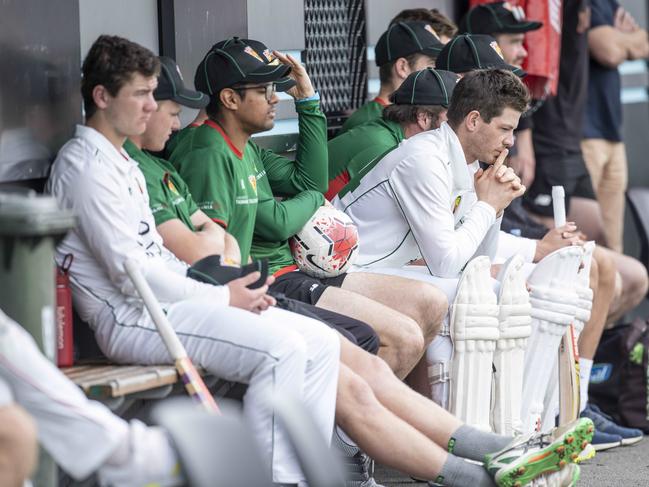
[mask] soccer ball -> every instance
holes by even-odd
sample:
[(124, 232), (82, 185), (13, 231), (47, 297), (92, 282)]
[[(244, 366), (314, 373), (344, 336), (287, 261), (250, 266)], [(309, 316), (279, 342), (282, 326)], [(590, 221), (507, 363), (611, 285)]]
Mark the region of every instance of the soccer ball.
[(344, 213), (332, 207), (321, 206), (305, 225), (300, 232), (290, 239), (290, 246), (294, 259), (300, 270), (312, 276), (320, 278), (327, 277), (334, 277), (345, 272), (354, 262), (358, 253), (358, 233), (356, 227), (350, 218)]

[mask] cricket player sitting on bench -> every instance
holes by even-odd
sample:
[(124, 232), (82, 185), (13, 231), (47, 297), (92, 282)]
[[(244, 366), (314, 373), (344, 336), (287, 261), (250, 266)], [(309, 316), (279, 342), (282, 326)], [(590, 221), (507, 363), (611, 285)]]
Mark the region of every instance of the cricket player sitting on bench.
[[(341, 340), (341, 371), (336, 412), (339, 424), (359, 446), (378, 461), (421, 478), (433, 479), (443, 477), (445, 485), (465, 485), (473, 481), (480, 485), (490, 485), (492, 481), (482, 467), (466, 464), (444, 450), (452, 436), (456, 454), (471, 458), (481, 458), (498, 444), (509, 442), (512, 438), (480, 432), (460, 422), (441, 408), (410, 389), (399, 380), (383, 361), (363, 351), (346, 340)], [(229, 115), (224, 115), (218, 130), (210, 123), (194, 130), (191, 136), (180, 143), (173, 154), (175, 158), (187, 143), (196, 151), (201, 137), (216, 143), (221, 139), (233, 142), (243, 139), (244, 143), (238, 152), (257, 151), (240, 132), (229, 117), (240, 117), (248, 122), (248, 130), (257, 117), (266, 120), (268, 109), (278, 100), (274, 95), (268, 100), (265, 86), (256, 90), (257, 83), (250, 83), (249, 89), (238, 91), (221, 87), (213, 96), (217, 96)], [(236, 59), (240, 66), (246, 66), (245, 49), (260, 43), (233, 41), (222, 47), (229, 50), (226, 59)], [(509, 464), (501, 474), (496, 474), (498, 483), (507, 483), (509, 479), (533, 470), (520, 467), (524, 459), (518, 458), (517, 451), (508, 450), (519, 467)], [(277, 72), (278, 64), (270, 62), (255, 65), (251, 72), (259, 76), (271, 70)], [(494, 472), (505, 465), (500, 463), (503, 456), (489, 456), (488, 465), (492, 465)], [(570, 426), (569, 431), (589, 431), (588, 421)], [(575, 468), (570, 469), (553, 475), (570, 476), (577, 474)], [(218, 77), (210, 77), (211, 87), (218, 87)], [(222, 177), (220, 191), (226, 194), (232, 190), (224, 186)], [(558, 469), (550, 458), (547, 471)], [(228, 218), (228, 228), (238, 221)], [(470, 448), (466, 449), (468, 436), (472, 438)], [(220, 151), (232, 151), (233, 147), (223, 147)], [(279, 71), (279, 81), (283, 81), (284, 72)], [(295, 68), (296, 64), (288, 59), (282, 58)], [(223, 75), (228, 71), (221, 69), (214, 71)], [(238, 178), (229, 183), (238, 187)], [(242, 253), (248, 251), (239, 241)], [(203, 160), (209, 160), (208, 154), (204, 153)], [(259, 57), (264, 53), (255, 51)], [(166, 116), (162, 110), (159, 116)]]
[[(422, 279), (438, 285), (448, 293), (449, 300), (454, 299), (458, 284), (457, 278), (473, 256), (486, 255), (492, 258), (496, 256), (499, 233), (499, 216), (512, 199), (523, 193), (524, 189), (513, 172), (502, 165), (520, 114), (527, 106), (528, 96), (526, 88), (512, 72), (501, 70), (486, 70), (467, 74), (456, 86), (448, 112), (449, 122), (442, 125), (440, 129), (419, 134), (408, 139), (382, 159), (370, 172), (352, 180), (334, 200), (334, 205), (343, 210), (356, 222), (364, 243), (357, 263), (376, 271)], [(487, 355), (485, 363), (461, 374), (485, 375), (478, 382), (484, 385), (486, 398), (490, 397), (491, 360)], [(450, 340), (439, 337), (428, 350), (431, 360), (440, 355), (450, 357), (452, 350)], [(466, 412), (483, 427), (489, 428), (489, 404), (482, 404), (482, 411)], [(489, 274), (482, 269), (482, 297), (488, 296)], [(496, 165), (486, 170), (478, 169), (477, 159)], [(422, 256), (425, 266), (407, 265)], [(494, 330), (485, 329), (487, 343), (498, 338), (489, 334)], [(468, 337), (455, 330), (454, 339), (464, 340)], [(493, 313), (487, 297), (484, 313)], [(478, 280), (480, 271), (471, 266), (472, 271)], [(483, 299), (473, 293), (471, 299)], [(441, 403), (446, 400), (443, 389)], [(471, 398), (463, 397), (465, 404)]]
[[(319, 101), (303, 66), (292, 58), (276, 57), (259, 41), (232, 38), (218, 43), (209, 50), (202, 63), (203, 80), (198, 87), (207, 90), (211, 98), (207, 111), (210, 119), (177, 145), (170, 160), (177, 168), (199, 206), (207, 216), (225, 227), (238, 240), (243, 262), (247, 262), (249, 254), (258, 259), (266, 258), (276, 279), (270, 290), (293, 299), (360, 320), (370, 325), (379, 334), (381, 346), (379, 354), (402, 379), (413, 368), (436, 333), (447, 308), (445, 297), (432, 286), (416, 281), (366, 273), (344, 274), (331, 278), (317, 279), (297, 270), (288, 242), (325, 202), (322, 192), (327, 184), (326, 120), (319, 108)], [(274, 124), (274, 108), (278, 101), (275, 89), (286, 89), (296, 100), (300, 131), (295, 161), (258, 147), (249, 137), (253, 134), (269, 130)], [(255, 83), (257, 70), (271, 71), (262, 81), (266, 84)], [(286, 197), (277, 202), (275, 194)]]

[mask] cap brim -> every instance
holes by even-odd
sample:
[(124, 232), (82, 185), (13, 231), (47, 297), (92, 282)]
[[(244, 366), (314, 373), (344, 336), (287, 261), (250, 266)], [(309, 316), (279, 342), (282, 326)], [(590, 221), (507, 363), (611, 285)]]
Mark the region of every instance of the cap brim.
[(267, 64), (248, 74), (241, 82), (246, 83), (259, 83), (276, 82), (281, 79), (287, 77), (291, 70), (291, 67), (283, 64)]
[(531, 31), (537, 30), (543, 26), (543, 23), (538, 21), (530, 21), (526, 22), (521, 22), (514, 24), (509, 24), (505, 25), (503, 29), (499, 30), (498, 33), (523, 33)]
[(297, 84), (295, 80), (289, 77), (285, 77), (275, 81), (275, 85), (276, 91), (283, 92), (285, 92), (292, 88)]
[(210, 99), (209, 96), (204, 93), (198, 91), (190, 90), (185, 88), (181, 90), (173, 97), (169, 97), (165, 98), (176, 102), (183, 106), (190, 108), (196, 109), (200, 109), (206, 107), (209, 103)]

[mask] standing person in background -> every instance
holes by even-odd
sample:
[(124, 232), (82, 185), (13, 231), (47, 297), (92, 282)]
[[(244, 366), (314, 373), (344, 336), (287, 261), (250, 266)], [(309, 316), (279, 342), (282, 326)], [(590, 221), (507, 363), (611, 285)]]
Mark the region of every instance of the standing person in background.
[(606, 243), (609, 248), (618, 252), (623, 252), (624, 195), (627, 185), (627, 162), (625, 148), (622, 138), (622, 105), (620, 96), (621, 82), (618, 66), (628, 60), (645, 58), (649, 56), (649, 42), (647, 31), (640, 28), (631, 15), (621, 7), (616, 0), (591, 0), (591, 27), (587, 35), (590, 58), (590, 73), (588, 87), (588, 98), (584, 121), (582, 147), (583, 154), (601, 210)]

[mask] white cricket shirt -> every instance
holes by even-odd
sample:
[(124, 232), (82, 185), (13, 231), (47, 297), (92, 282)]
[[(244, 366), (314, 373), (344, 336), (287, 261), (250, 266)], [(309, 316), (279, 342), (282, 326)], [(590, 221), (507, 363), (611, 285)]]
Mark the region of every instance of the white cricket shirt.
[(331, 203), (348, 214), (357, 225), (360, 239), (360, 252), (355, 264), (362, 267), (400, 267), (415, 259), (423, 257), (432, 276), (456, 278), (470, 259), (478, 255), (495, 256), (500, 225), (493, 207), (477, 199), (472, 178), (478, 167), (478, 162), (467, 164), (460, 142), (448, 124), (444, 123), (439, 129), (420, 133), (404, 141), (384, 158), (360, 180), (352, 181)]
[(225, 286), (211, 286), (185, 277), (187, 265), (177, 259), (164, 247), (149, 206), (145, 180), (137, 164), (123, 149), (119, 151), (102, 135), (91, 127), (77, 126), (74, 137), (63, 146), (54, 163), (46, 189), (55, 196), (61, 206), (75, 211), (77, 224), (56, 247), (55, 260), (60, 264), (66, 254), (72, 254), (74, 259), (70, 271), (71, 282), (75, 306), (82, 319), (89, 322), (93, 328), (118, 322), (122, 324), (135, 324), (142, 314), (143, 306), (123, 265), (127, 258), (135, 259), (157, 298), (163, 305), (194, 297), (207, 297), (213, 303), (229, 304), (229, 289)]

